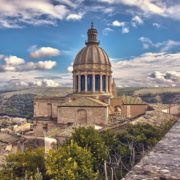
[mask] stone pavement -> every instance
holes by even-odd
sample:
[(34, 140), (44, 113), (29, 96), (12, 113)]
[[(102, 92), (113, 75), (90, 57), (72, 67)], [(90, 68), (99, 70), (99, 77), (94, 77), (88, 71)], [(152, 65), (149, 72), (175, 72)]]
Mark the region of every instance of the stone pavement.
[(143, 158), (138, 164), (133, 167), (131, 171), (127, 174), (123, 180), (180, 180), (180, 118), (175, 124), (169, 131), (165, 136), (155, 147), (149, 154), (144, 157)]

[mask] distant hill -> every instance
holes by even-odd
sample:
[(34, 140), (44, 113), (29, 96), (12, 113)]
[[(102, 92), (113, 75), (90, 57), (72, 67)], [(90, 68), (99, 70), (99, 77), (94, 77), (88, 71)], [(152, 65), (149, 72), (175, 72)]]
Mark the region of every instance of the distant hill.
[(141, 97), (142, 100), (148, 103), (155, 103), (172, 104), (179, 104), (180, 102), (180, 87), (174, 87), (168, 88), (170, 87), (166, 87), (162, 88), (145, 88), (137, 90), (134, 91), (133, 95)]
[(71, 88), (61, 87), (57, 87), (59, 88), (32, 88), (19, 90), (7, 92), (1, 92), (0, 95), (0, 115), (5, 115), (21, 117), (30, 118), (30, 120), (33, 116), (33, 98), (36, 96), (64, 96), (70, 93), (71, 93)]
[(132, 96), (136, 96), (141, 97), (142, 100), (148, 103), (156, 103), (171, 104), (175, 104), (180, 103), (180, 87), (166, 87), (148, 88), (135, 88), (128, 87), (126, 88), (117, 88), (117, 92), (118, 96), (128, 95)]

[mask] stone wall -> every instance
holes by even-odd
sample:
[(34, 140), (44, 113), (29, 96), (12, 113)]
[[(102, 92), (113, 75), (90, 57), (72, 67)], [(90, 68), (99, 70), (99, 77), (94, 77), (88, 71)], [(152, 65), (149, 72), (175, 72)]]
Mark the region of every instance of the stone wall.
[(41, 98), (35, 98), (34, 101), (34, 117), (48, 117), (57, 118), (57, 106), (65, 102), (66, 101), (66, 97), (45, 97)]
[(143, 104), (145, 105), (141, 104), (143, 105), (123, 105), (122, 112), (125, 117), (132, 118), (136, 117), (145, 113), (147, 109), (147, 105)]
[(143, 157), (141, 161), (133, 167), (125, 177), (123, 180), (179, 180), (180, 178), (180, 121), (179, 119), (176, 123), (165, 136), (153, 149), (150, 153)]
[[(107, 107), (58, 107), (58, 123), (65, 123), (63, 124), (72, 123), (79, 123), (78, 117), (79, 119), (78, 113), (80, 110), (84, 110), (84, 118), (87, 118), (87, 123), (90, 124), (97, 124), (102, 125), (107, 124), (108, 120), (108, 111)], [(85, 116), (85, 112), (87, 113)], [(84, 123), (86, 121), (85, 119)]]
[(48, 130), (53, 128), (56, 127), (56, 122), (53, 122), (51, 119), (47, 120), (40, 120), (36, 119), (34, 126), (34, 135), (37, 137), (44, 136), (45, 134), (46, 129), (48, 132)]

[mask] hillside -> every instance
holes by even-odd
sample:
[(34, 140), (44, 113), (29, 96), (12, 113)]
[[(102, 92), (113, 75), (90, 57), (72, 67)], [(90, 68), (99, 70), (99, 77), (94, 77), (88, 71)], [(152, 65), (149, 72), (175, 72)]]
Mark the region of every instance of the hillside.
[(162, 88), (144, 88), (136, 90), (133, 93), (133, 95), (141, 97), (142, 100), (148, 103), (154, 103), (171, 104), (176, 104), (180, 103), (180, 87), (175, 87), (167, 88), (169, 87), (166, 87)]
[(60, 87), (62, 88), (32, 88), (19, 90), (15, 91), (7, 92), (0, 93), (0, 115), (5, 115), (21, 117), (30, 118), (30, 120), (33, 116), (33, 98), (36, 96), (63, 96), (71, 92), (71, 90), (70, 88), (66, 88)]

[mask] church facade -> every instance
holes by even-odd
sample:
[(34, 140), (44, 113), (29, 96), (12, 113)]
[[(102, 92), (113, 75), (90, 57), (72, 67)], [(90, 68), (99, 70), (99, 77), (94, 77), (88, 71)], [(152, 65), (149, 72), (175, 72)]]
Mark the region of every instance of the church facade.
[(36, 97), (34, 100), (34, 112), (35, 126), (34, 131), (37, 136), (42, 136), (45, 127), (47, 131), (55, 127), (66, 127), (77, 124), (83, 125), (94, 124), (92, 125), (104, 126), (108, 124), (112, 123), (112, 117), (117, 120), (117, 115), (123, 117), (128, 118), (132, 118), (144, 114), (148, 106), (138, 98), (126, 96), (118, 97), (116, 93), (116, 86), (115, 82), (112, 77), (111, 63), (107, 54), (99, 45), (97, 38), (97, 31), (91, 23), (91, 27), (88, 30), (87, 34), (88, 36), (85, 47), (81, 49), (75, 58), (73, 66), (73, 93), (68, 95), (64, 97)]

